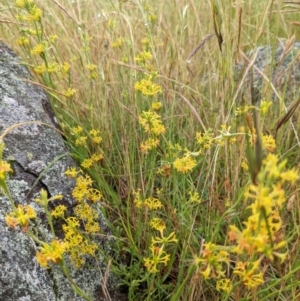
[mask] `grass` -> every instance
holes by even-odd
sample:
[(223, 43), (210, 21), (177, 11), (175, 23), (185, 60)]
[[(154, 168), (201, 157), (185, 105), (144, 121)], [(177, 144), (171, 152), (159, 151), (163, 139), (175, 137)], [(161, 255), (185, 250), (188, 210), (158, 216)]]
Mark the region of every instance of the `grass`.
[[(292, 129), (289, 121), (279, 129), (274, 150), (271, 142), (266, 150), (267, 131), (274, 134), (278, 118), (285, 115), (284, 105), (273, 105), (266, 114), (259, 114), (260, 125), (254, 121), (254, 108), (246, 110), (241, 98), (242, 74), (237, 78), (233, 67), (243, 58), (242, 54), (261, 45), (277, 45), (278, 38), (289, 39), (294, 35), (299, 36), (299, 28), (291, 23), (297, 19), (298, 7), (285, 5), (280, 1), (186, 1), (182, 0), (166, 1), (74, 1), (62, 0), (16, 1), (17, 4), (0, 0), (1, 35), (6, 43), (16, 51), (31, 70), (36, 80), (47, 92), (72, 154), (80, 164), (95, 154), (104, 156), (100, 162), (95, 160), (86, 165), (85, 172), (92, 177), (94, 186), (102, 193), (101, 208), (110, 222), (115, 239), (114, 246), (115, 255), (111, 268), (120, 278), (121, 283), (127, 287), (129, 300), (299, 300), (299, 252), (297, 246), (299, 239), (299, 189), (294, 181), (284, 182), (284, 172), (279, 163), (286, 159), (288, 169), (299, 169), (299, 128)], [(257, 202), (260, 191), (250, 197), (249, 187), (252, 183), (271, 194), (275, 186), (285, 190), (282, 207), (275, 196), (273, 205), (266, 204), (266, 194), (259, 209), (249, 209), (249, 204)], [(233, 229), (232, 224), (243, 231), (255, 214), (259, 216), (251, 237), (244, 234), (253, 246), (240, 253), (234, 248), (238, 243), (238, 232)], [(270, 150), (281, 159), (270, 168), (259, 157), (267, 157)], [(265, 84), (261, 96), (270, 101), (271, 87)], [(269, 251), (256, 246), (255, 237), (264, 239)], [(276, 223), (272, 220), (276, 211), (281, 214)], [(235, 109), (245, 110), (243, 114), (235, 116)], [(277, 252), (288, 255), (284, 258), (273, 255)], [(246, 96), (245, 102), (250, 106), (252, 100)], [(269, 174), (276, 169), (278, 174), (274, 177)], [(43, 10), (41, 16), (33, 7)], [(153, 104), (162, 105), (160, 109), (153, 108)], [(90, 130), (99, 130), (94, 136)], [(94, 141), (100, 135), (103, 141)], [(203, 44), (194, 52), (199, 43)], [(207, 35), (216, 34), (209, 39)], [(39, 45), (44, 49), (34, 48)]]

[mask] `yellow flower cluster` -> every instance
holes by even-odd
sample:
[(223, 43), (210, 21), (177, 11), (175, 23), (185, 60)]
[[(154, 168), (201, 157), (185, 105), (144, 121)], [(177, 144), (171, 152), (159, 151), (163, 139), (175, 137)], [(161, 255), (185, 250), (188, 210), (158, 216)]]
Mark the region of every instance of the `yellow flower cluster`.
[(272, 105), (273, 104), (272, 101), (268, 101), (262, 100), (260, 104), (260, 111), (263, 116), (265, 116), (269, 109)]
[(197, 132), (196, 134), (196, 138), (197, 144), (201, 147), (205, 149), (209, 149), (211, 146), (214, 140), (213, 134), (212, 130), (209, 130), (204, 133), (200, 132)]
[(147, 78), (143, 79), (142, 80), (135, 83), (135, 87), (134, 87), (136, 91), (140, 91), (143, 95), (148, 96), (155, 96), (158, 94), (162, 93), (162, 89), (160, 85), (158, 85), (153, 82), (152, 75), (149, 75)]
[[(89, 233), (99, 232), (100, 228), (98, 224), (94, 219), (98, 216), (91, 207), (87, 204), (85, 204), (86, 208), (78, 208), (77, 211), (78, 217), (71, 216), (64, 220), (67, 222), (63, 225), (63, 229), (65, 237), (65, 241), (68, 246), (68, 252), (70, 255), (72, 263), (78, 268), (79, 268), (83, 265), (85, 261), (84, 259), (85, 255), (89, 255), (94, 256), (97, 246), (94, 242), (92, 242), (84, 235), (82, 233), (80, 229), (80, 225), (79, 218), (81, 218), (86, 222), (85, 230)], [(81, 216), (83, 213), (88, 219), (83, 218)], [(91, 232), (87, 230), (92, 230)]]
[(68, 86), (67, 90), (66, 90), (62, 92), (64, 96), (69, 97), (67, 98), (71, 98), (74, 94), (75, 96), (76, 90), (76, 89), (69, 87)]
[(18, 16), (20, 20), (32, 22), (36, 21), (39, 22), (41, 21), (42, 13), (42, 11), (34, 4), (33, 0), (16, 0), (15, 5), (18, 8), (26, 11), (26, 14), (23, 14)]
[(91, 139), (93, 143), (98, 144), (100, 144), (102, 140), (102, 137), (100, 136), (100, 132), (101, 131), (97, 130), (94, 129), (90, 131), (89, 134), (91, 135)]
[(43, 242), (43, 246), (40, 249), (40, 251), (37, 251), (36, 255), (37, 261), (40, 265), (40, 266), (45, 268), (49, 268), (49, 262), (53, 263), (54, 264), (60, 264), (60, 263), (63, 259), (63, 254), (67, 251), (68, 247), (68, 243), (62, 241), (56, 240), (52, 240), (52, 242), (48, 244), (44, 243)]
[(144, 265), (149, 272), (151, 273), (155, 273), (159, 272), (158, 265), (161, 264), (167, 266), (168, 263), (171, 255), (166, 252), (165, 250), (168, 244), (173, 243), (177, 243), (178, 241), (174, 232), (167, 236), (164, 236), (164, 232), (165, 228), (163, 222), (159, 222), (158, 219), (156, 221), (152, 221), (152, 224), (153, 222), (155, 228), (159, 231), (160, 236), (152, 237), (151, 241), (151, 245), (150, 248), (151, 254), (148, 258), (144, 258)]
[(12, 172), (12, 170), (9, 163), (5, 161), (2, 160), (2, 156), (3, 152), (5, 146), (4, 143), (1, 143), (0, 146), (0, 182), (1, 180), (4, 184), (5, 182), (7, 173), (10, 172)]
[(148, 138), (148, 139), (141, 143), (140, 146), (141, 151), (145, 153), (148, 153), (150, 150), (155, 149), (158, 147), (159, 143), (159, 139), (157, 138)]
[(136, 207), (137, 208), (141, 208), (146, 207), (151, 210), (157, 210), (162, 208), (163, 206), (161, 202), (158, 198), (148, 197), (150, 198), (143, 199), (140, 193), (140, 190), (134, 192), (134, 203)]
[(145, 65), (145, 64), (147, 61), (152, 59), (152, 55), (151, 52), (147, 51), (143, 51), (141, 52), (133, 59), (141, 65)]
[[(62, 205), (55, 206), (53, 210), (50, 213), (51, 217), (63, 219), (65, 223), (62, 227), (64, 234), (64, 241), (53, 240), (50, 244), (43, 243), (41, 251), (37, 252), (37, 259), (42, 267), (49, 267), (49, 263), (59, 264), (62, 260), (64, 252), (69, 254), (74, 265), (78, 268), (84, 263), (84, 255), (94, 255), (97, 245), (89, 240), (86, 236), (82, 234), (80, 220), (83, 221), (84, 229), (87, 233), (95, 233), (100, 231), (100, 227), (96, 219), (98, 218), (98, 214), (87, 202), (82, 202), (76, 206), (74, 210), (75, 216), (65, 217), (65, 213), (67, 209), (66, 206)], [(63, 196), (59, 195), (49, 198), (46, 191), (42, 190), (41, 193), (41, 197), (35, 200), (42, 205), (48, 215), (48, 205), (50, 201), (60, 200)], [(73, 170), (69, 170), (66, 174), (78, 174)]]
[(200, 267), (199, 273), (202, 274), (205, 279), (212, 278), (221, 278), (225, 277), (225, 271), (224, 264), (229, 265), (230, 260), (229, 259), (229, 251), (223, 250), (222, 246), (218, 246), (210, 242), (205, 244), (200, 257), (195, 256), (194, 261), (195, 265)]
[(243, 107), (238, 107), (235, 111), (235, 115), (238, 116), (238, 115), (242, 115), (252, 110), (255, 110), (256, 108), (255, 106), (251, 106), (247, 105)]
[(23, 36), (19, 38), (16, 40), (16, 41), (19, 46), (24, 46), (29, 45), (29, 39), (27, 37)]
[(81, 219), (83, 225), (84, 231), (90, 234), (100, 232), (100, 227), (97, 221), (98, 217), (98, 212), (88, 202), (94, 203), (102, 199), (101, 192), (96, 189), (92, 188), (92, 181), (90, 177), (86, 175), (85, 176), (81, 175), (82, 171), (71, 168), (66, 170), (65, 174), (70, 177), (76, 178), (76, 185), (71, 195), (80, 203), (74, 209), (75, 216), (72, 216), (65, 218), (64, 213), (67, 209), (64, 205), (58, 205), (52, 210), (51, 215), (56, 218), (62, 218), (65, 222), (63, 229), (65, 236), (64, 240), (68, 247), (68, 252), (74, 265), (78, 268), (84, 263), (84, 256), (89, 255), (93, 256), (97, 248), (97, 245), (89, 240), (86, 236), (82, 234), (80, 223)]
[(173, 163), (174, 168), (179, 172), (184, 174), (192, 171), (193, 169), (197, 164), (196, 160), (192, 157), (190, 153), (186, 153), (182, 158), (177, 158)]
[(119, 38), (111, 44), (112, 48), (121, 48), (123, 46), (124, 42), (124, 38), (122, 37)]
[[(64, 76), (68, 73), (70, 69), (70, 65), (67, 63), (60, 65), (58, 63), (54, 62), (47, 63), (47, 67), (45, 63), (43, 63), (34, 67), (34, 71), (38, 74), (40, 75), (46, 72), (49, 74), (53, 73), (57, 73), (60, 77)], [(66, 97), (70, 97), (74, 95), (76, 92), (76, 90), (69, 87), (68, 89), (62, 92)]]
[[(244, 229), (240, 230), (234, 225), (230, 225), (230, 230), (228, 233), (229, 240), (233, 245), (228, 247), (222, 246), (217, 246), (211, 243), (205, 244), (200, 256), (195, 258), (195, 264), (200, 267), (200, 273), (206, 278), (211, 278), (215, 277), (225, 279), (224, 268), (224, 264), (229, 265), (229, 253), (236, 253), (235, 257), (242, 258), (243, 260), (238, 260), (234, 268), (233, 273), (238, 276), (243, 284), (249, 289), (255, 288), (264, 282), (264, 276), (261, 270), (261, 262), (265, 259), (272, 261), (277, 257), (282, 262), (286, 259), (287, 253), (282, 253), (282, 249), (286, 247), (286, 241), (280, 239), (279, 231), (282, 229), (282, 221), (279, 212), (282, 208), (286, 200), (285, 192), (282, 185), (287, 182), (293, 184), (299, 179), (298, 171), (294, 169), (284, 171), (286, 162), (279, 163), (278, 157), (270, 153), (263, 162), (263, 165), (257, 177), (257, 183), (250, 185), (244, 195), (247, 201), (251, 201), (249, 208), (251, 213), (244, 225)], [(225, 280), (218, 284), (219, 290), (226, 290), (229, 286)], [(246, 258), (257, 258), (251, 261)]]
[[(88, 137), (84, 135), (83, 134), (83, 129), (81, 126), (77, 126), (72, 129), (72, 133), (76, 136), (75, 144), (79, 146), (86, 146), (87, 141)], [(100, 144), (102, 140), (102, 138), (100, 135), (100, 131), (98, 130), (93, 129), (89, 132), (90, 136), (90, 140), (95, 144)], [(96, 162), (100, 161), (103, 157), (103, 156), (99, 154), (96, 154), (91, 157), (91, 159), (95, 162)]]
[[(92, 184), (93, 182), (89, 175), (80, 175), (76, 177), (76, 185), (72, 192), (72, 195), (76, 201), (80, 203), (85, 199), (87, 199), (93, 202), (96, 202), (101, 200), (102, 196), (100, 192), (96, 189), (92, 188)], [(71, 176), (72, 172), (72, 171), (67, 170), (65, 174)]]
[(89, 64), (88, 63), (87, 68), (89, 71), (89, 78), (92, 79), (96, 79), (98, 77), (97, 66), (94, 64)]
[(30, 206), (28, 205), (22, 206), (24, 205), (18, 205), (18, 207), (13, 211), (6, 215), (5, 219), (7, 224), (9, 227), (13, 227), (15, 230), (17, 225), (21, 226), (21, 227), (23, 231), (27, 231), (29, 224), (29, 220), (31, 219), (35, 219), (36, 217), (36, 213), (34, 209)]
[(34, 4), (33, 0), (16, 0), (15, 5), (16, 7), (21, 8), (32, 7)]
[(59, 68), (59, 65), (55, 62), (51, 63), (48, 63), (46, 67), (46, 65), (47, 64), (43, 63), (42, 64), (35, 67), (34, 66), (34, 71), (38, 74), (44, 74), (42, 73), (47, 72), (49, 74), (57, 72)]
[(150, 111), (144, 111), (140, 114), (139, 118), (139, 122), (145, 131), (147, 133), (151, 136), (143, 142), (141, 143), (140, 147), (142, 151), (146, 153), (151, 150), (155, 149), (159, 144), (159, 140), (157, 137), (160, 135), (165, 133), (166, 131), (165, 127), (162, 122), (161, 117), (161, 116), (154, 112)]
[(263, 135), (262, 138), (262, 143), (263, 149), (267, 150), (269, 152), (274, 152), (274, 151), (276, 147), (275, 138), (274, 140), (273, 136), (269, 135)]
[(150, 111), (143, 111), (139, 117), (139, 122), (147, 133), (155, 135), (156, 136), (160, 136), (158, 135), (163, 134), (167, 131), (166, 130), (161, 120), (161, 116), (154, 112)]
[(153, 110), (158, 111), (162, 108), (162, 103), (158, 101), (154, 101), (156, 102), (153, 102), (151, 106)]
[(44, 44), (40, 43), (39, 44), (32, 48), (31, 53), (33, 55), (40, 55), (44, 54), (45, 50), (45, 48)]

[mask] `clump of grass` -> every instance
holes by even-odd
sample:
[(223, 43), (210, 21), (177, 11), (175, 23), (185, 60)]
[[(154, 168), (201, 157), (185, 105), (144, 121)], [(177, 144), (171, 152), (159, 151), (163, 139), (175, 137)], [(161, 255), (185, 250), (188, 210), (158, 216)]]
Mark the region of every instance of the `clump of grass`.
[[(207, 2), (161, 1), (157, 4), (151, 1), (128, 1), (101, 3), (92, 0), (69, 2), (21, 0), (4, 4), (4, 11), (12, 14), (1, 17), (9, 26), (2, 26), (2, 32), (8, 42), (13, 43), (39, 82), (46, 90), (65, 134), (71, 152), (91, 178), (75, 171), (68, 171), (69, 175), (78, 176), (77, 188), (72, 195), (80, 202), (101, 197), (101, 208), (110, 222), (115, 237), (112, 269), (128, 288), (129, 300), (267, 300), (271, 297), (297, 301), (297, 280), (299, 255), (297, 250), (299, 211), (295, 201), (300, 197), (296, 182), (299, 147), (296, 131), (286, 144), (291, 131), (280, 130), (275, 140), (271, 132), (276, 128), (276, 105), (267, 99), (254, 106), (249, 98), (244, 105), (238, 103), (243, 80), (236, 81), (233, 65), (240, 59), (241, 52), (254, 48), (259, 44), (276, 44), (277, 35), (288, 38), (293, 30), (287, 22), (294, 14), (287, 14), (278, 2), (230, 1), (223, 4), (216, 1)], [(192, 51), (202, 38), (214, 32), (218, 39), (207, 39), (196, 52)], [(91, 194), (79, 187), (87, 179)], [(90, 187), (92, 179), (95, 188)]]

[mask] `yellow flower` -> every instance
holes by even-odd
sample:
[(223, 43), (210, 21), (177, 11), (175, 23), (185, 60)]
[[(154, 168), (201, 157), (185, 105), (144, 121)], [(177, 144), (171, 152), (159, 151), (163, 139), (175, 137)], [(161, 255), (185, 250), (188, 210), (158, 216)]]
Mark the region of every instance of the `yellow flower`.
[(251, 110), (255, 110), (256, 108), (255, 106), (251, 106), (247, 105), (243, 107), (239, 107), (235, 110), (235, 114), (236, 116), (241, 115)]
[(142, 208), (143, 204), (143, 201), (140, 193), (140, 189), (135, 192), (133, 192), (134, 198), (134, 203), (136, 207), (136, 208), (140, 209), (138, 208)]
[(5, 161), (2, 161), (0, 157), (0, 181), (5, 181), (6, 179), (6, 175), (8, 172), (12, 172), (12, 170), (9, 163)]
[(88, 158), (89, 159), (84, 159), (82, 163), (81, 164), (82, 167), (86, 169), (87, 169), (91, 168), (93, 164), (93, 160)]
[(227, 278), (222, 278), (224, 279), (219, 280), (216, 285), (217, 292), (218, 291), (223, 291), (227, 293), (229, 293), (230, 292), (232, 288), (232, 284), (231, 280)]
[(29, 7), (33, 4), (33, 0), (16, 0), (15, 5), (16, 7), (21, 8), (25, 8), (27, 4)]
[(42, 10), (37, 7), (38, 6), (33, 5), (29, 10), (29, 14), (27, 18), (28, 21), (36, 21), (40, 22), (41, 20), (42, 14)]
[(22, 230), (26, 231), (28, 227), (29, 223), (29, 220), (32, 219), (36, 218), (36, 213), (34, 209), (31, 206), (27, 205), (26, 206), (18, 205), (18, 207), (12, 212), (6, 215), (5, 219), (8, 226), (11, 227), (16, 228), (17, 225), (20, 225), (22, 228)]
[(156, 149), (159, 144), (159, 140), (156, 138), (150, 138), (145, 141), (141, 143), (140, 148), (142, 152), (147, 153), (151, 150)]
[(261, 271), (260, 270), (260, 260), (255, 261), (257, 262), (252, 263), (238, 262), (235, 268), (234, 269), (233, 273), (239, 275), (240, 278), (242, 282), (248, 289), (252, 289), (264, 283), (263, 275)]
[(91, 71), (95, 71), (97, 68), (98, 67), (94, 64), (88, 64), (86, 67)]
[(18, 45), (23, 46), (29, 45), (29, 39), (26, 37), (23, 36), (21, 37), (16, 41)]
[(75, 142), (76, 145), (79, 146), (86, 146), (86, 142), (87, 138), (86, 136), (82, 136), (78, 138), (77, 138)]
[(70, 98), (71, 97), (76, 93), (76, 89), (68, 87), (68, 89), (62, 92), (66, 97)]
[(151, 106), (153, 110), (156, 110), (157, 111), (161, 109), (162, 107), (162, 103), (160, 102), (153, 102)]
[(69, 245), (65, 242), (60, 241), (56, 240), (53, 240), (50, 244), (46, 244), (46, 243), (41, 247), (41, 251), (38, 251), (36, 255), (38, 263), (44, 268), (48, 268), (48, 262), (51, 262), (55, 264), (59, 264), (63, 258), (63, 254), (67, 251)]
[(50, 36), (49, 39), (50, 43), (53, 43), (51, 44), (55, 43), (55, 42), (57, 39), (58, 38), (56, 34), (54, 34)]
[(80, 126), (76, 126), (78, 127), (74, 127), (72, 130), (75, 135), (78, 135), (82, 133), (83, 132), (83, 128)]
[(29, 34), (30, 35), (36, 36), (40, 36), (42, 33), (41, 29), (30, 29), (30, 28), (26, 30), (23, 31)]
[(100, 144), (102, 140), (102, 137), (98, 136), (96, 137), (92, 137), (91, 140), (96, 144)]
[(92, 155), (91, 158), (93, 162), (98, 162), (102, 160), (104, 158), (102, 154), (100, 153), (98, 154), (96, 153)]
[(224, 267), (222, 263), (229, 264), (229, 253), (218, 246), (210, 242), (205, 244), (200, 257), (196, 256), (194, 260), (195, 265), (200, 267), (201, 269), (200, 273), (204, 276), (205, 279), (212, 278), (219, 278), (224, 277), (225, 273)]
[(60, 66), (60, 70), (63, 75), (67, 75), (69, 73), (70, 69), (70, 65), (66, 62), (65, 62)]
[(294, 184), (296, 180), (300, 179), (299, 178), (298, 171), (295, 169), (290, 169), (292, 170), (288, 170), (284, 172), (282, 172), (280, 173), (280, 177), (283, 183), (284, 182), (291, 182), (289, 183)]
[(194, 191), (195, 192), (190, 191), (188, 194), (190, 195), (189, 201), (192, 203), (196, 203), (200, 204), (201, 202), (201, 197), (200, 197), (198, 192)]
[(47, 71), (47, 69), (45, 63), (44, 63), (40, 65), (39, 65), (35, 67), (34, 66), (34, 71), (38, 74), (42, 74)]
[(148, 60), (151, 60), (152, 59), (152, 55), (151, 53), (147, 51), (144, 51), (140, 53), (133, 59), (136, 61), (142, 64), (146, 64), (144, 63)]
[(92, 184), (92, 179), (88, 176), (87, 175), (85, 176), (86, 177), (80, 176), (76, 179), (76, 185), (72, 192), (72, 196), (79, 202), (82, 202), (83, 200), (88, 194)]
[(91, 202), (94, 203), (100, 201), (102, 199), (102, 195), (100, 191), (96, 189), (90, 188), (88, 191), (87, 195), (87, 199)]
[(156, 210), (162, 208), (162, 203), (156, 198), (149, 197), (151, 198), (147, 198), (144, 203), (144, 206), (146, 206), (151, 210)]
[(90, 219), (85, 225), (85, 227), (84, 225), (86, 231), (89, 233), (93, 233), (100, 232), (100, 227), (98, 223), (94, 221), (90, 221)]
[(196, 160), (192, 157), (189, 155), (187, 155), (182, 158), (178, 158), (174, 161), (173, 165), (175, 169), (179, 172), (180, 172), (184, 174), (189, 172), (193, 170), (193, 169), (197, 164)]
[(63, 229), (67, 237), (68, 236), (73, 235), (77, 230), (80, 225), (79, 221), (76, 217), (72, 216), (66, 219), (67, 225), (63, 225)]
[(150, 222), (150, 226), (155, 229), (159, 231), (163, 231), (166, 227), (165, 222), (162, 220), (158, 218), (153, 218)]
[(98, 213), (87, 203), (80, 203), (75, 207), (74, 211), (77, 217), (82, 218), (80, 219), (92, 220), (97, 218), (98, 217)]
[(158, 94), (162, 93), (162, 89), (161, 86), (157, 85), (158, 84), (153, 83), (151, 78), (150, 75), (147, 79), (142, 79), (140, 82), (136, 82), (134, 87), (136, 91), (140, 91), (143, 95), (148, 96), (154, 96), (157, 94)]
[(157, 15), (153, 14), (149, 14), (151, 15), (148, 15), (148, 21), (150, 21), (152, 23), (157, 20)]
[(272, 106), (273, 102), (272, 104), (272, 101), (263, 101), (265, 100), (261, 101), (260, 106), (260, 111), (263, 116), (266, 115), (267, 112), (270, 106)]
[(272, 152), (274, 151), (276, 147), (275, 140), (273, 137), (274, 136), (268, 135), (263, 135), (262, 140), (262, 144), (264, 149), (269, 150), (267, 151)]
[(161, 237), (152, 237), (151, 239), (151, 243), (152, 245), (159, 244), (165, 245), (172, 242), (176, 243), (178, 242), (178, 238), (177, 240), (175, 232), (173, 232), (168, 236), (167, 237), (163, 235), (164, 228), (160, 228), (159, 230)]
[(139, 117), (139, 122), (147, 133), (151, 133), (157, 136), (161, 134), (165, 133), (166, 130), (161, 120), (161, 116), (154, 112), (148, 111), (143, 111)]
[(146, 37), (147, 38), (143, 38), (141, 41), (141, 44), (144, 46), (148, 46), (150, 43), (150, 38)]
[(89, 132), (91, 136), (95, 137), (99, 135), (100, 133), (100, 131), (99, 130), (91, 129), (93, 130), (89, 130), (91, 131)]
[(167, 254), (163, 249), (163, 247), (158, 248), (160, 247), (151, 246), (150, 248), (152, 255), (152, 257), (146, 258), (144, 260), (144, 265), (150, 273), (156, 273), (160, 270), (157, 269), (157, 265), (161, 263), (165, 265), (165, 267), (170, 259), (170, 254)]
[(243, 160), (241, 164), (242, 169), (246, 171), (250, 170), (249, 169), (248, 164), (246, 160)]
[(58, 217), (63, 218), (64, 218), (64, 213), (67, 209), (67, 207), (63, 205), (59, 205), (55, 207), (51, 212), (51, 216), (58, 218)]
[(69, 177), (74, 178), (76, 177), (79, 172), (80, 174), (80, 170), (78, 170), (74, 167), (70, 168), (68, 168), (65, 172), (64, 174)]
[(102, 140), (101, 136), (100, 135), (100, 131), (98, 130), (93, 129), (89, 132), (91, 136), (91, 139), (94, 143), (99, 144)]
[(214, 138), (213, 139), (213, 134), (212, 130), (209, 129), (208, 131), (203, 134), (202, 132), (197, 132), (196, 135), (196, 140), (198, 144), (202, 147), (208, 150), (213, 142)]
[(123, 46), (124, 42), (124, 38), (122, 37), (119, 38), (111, 44), (112, 48), (121, 48)]
[(41, 44), (39, 44), (32, 49), (31, 52), (32, 55), (40, 55), (44, 53), (45, 51), (44, 45), (40, 43)]

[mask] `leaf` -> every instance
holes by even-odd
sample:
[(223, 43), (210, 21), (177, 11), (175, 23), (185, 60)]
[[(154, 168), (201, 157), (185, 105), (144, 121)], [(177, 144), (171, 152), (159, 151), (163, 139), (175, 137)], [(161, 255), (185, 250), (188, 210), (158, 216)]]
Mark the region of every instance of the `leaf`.
[(218, 6), (216, 2), (218, 1), (214, 0), (211, 0), (212, 13), (214, 26), (214, 30), (218, 40), (218, 44), (221, 52), (222, 50), (223, 37), (221, 33), (222, 20), (220, 12)]
[(281, 118), (279, 120), (276, 127), (274, 138), (276, 139), (276, 138), (278, 131), (281, 127), (284, 124), (289, 120), (299, 105), (300, 103), (300, 98), (292, 104), (289, 109), (287, 113)]

